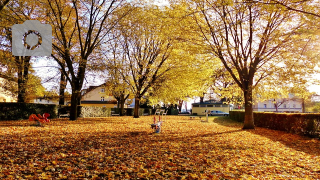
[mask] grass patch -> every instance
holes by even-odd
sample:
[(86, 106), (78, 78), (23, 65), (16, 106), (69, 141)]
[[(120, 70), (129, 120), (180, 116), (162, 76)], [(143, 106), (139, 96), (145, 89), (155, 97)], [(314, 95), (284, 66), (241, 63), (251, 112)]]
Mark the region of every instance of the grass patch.
[(88, 118), (72, 121), (55, 119), (41, 127), (30, 126), (34, 122), (24, 121), (5, 121), (0, 124), (0, 179), (138, 179), (184, 179), (255, 179), (320, 179), (320, 141), (287, 133), (260, 128), (253, 130), (242, 130), (242, 124), (230, 120), (226, 117), (209, 117), (209, 123), (202, 123), (198, 120), (191, 120), (186, 116), (167, 116), (160, 134), (154, 134), (150, 126), (153, 122), (153, 115), (136, 119), (128, 117)]

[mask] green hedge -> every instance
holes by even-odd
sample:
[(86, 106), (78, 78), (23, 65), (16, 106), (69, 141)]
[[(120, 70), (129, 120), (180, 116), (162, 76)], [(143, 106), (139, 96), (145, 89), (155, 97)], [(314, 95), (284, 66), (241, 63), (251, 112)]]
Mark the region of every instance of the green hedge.
[(15, 120), (28, 119), (31, 114), (38, 114), (49, 113), (50, 115), (49, 119), (52, 118), (56, 118), (57, 116), (57, 111), (58, 109), (56, 105), (43, 104), (25, 103), (13, 103), (5, 102), (7, 103), (2, 102), (4, 103), (0, 103), (0, 120)]
[[(254, 112), (254, 122), (256, 127), (262, 127), (270, 129), (283, 131), (302, 135), (306, 135), (312, 137), (320, 137), (320, 114), (316, 114), (284, 113), (280, 113), (260, 112)], [(238, 111), (230, 111), (230, 118), (235, 121), (244, 122), (244, 112)]]

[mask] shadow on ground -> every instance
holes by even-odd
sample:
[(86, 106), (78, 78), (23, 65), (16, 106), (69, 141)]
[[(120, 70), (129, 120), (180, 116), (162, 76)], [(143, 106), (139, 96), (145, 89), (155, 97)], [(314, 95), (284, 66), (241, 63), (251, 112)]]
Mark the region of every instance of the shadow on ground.
[[(267, 129), (267, 128), (256, 127), (255, 130), (242, 130), (248, 132), (265, 137), (275, 142), (278, 142), (290, 148), (312, 155), (316, 156), (320, 156), (320, 140), (299, 135), (276, 130)], [(213, 121), (213, 122), (223, 126), (230, 127), (237, 127), (242, 128), (243, 124), (244, 123), (234, 121), (230, 119), (227, 117), (216, 117)]]

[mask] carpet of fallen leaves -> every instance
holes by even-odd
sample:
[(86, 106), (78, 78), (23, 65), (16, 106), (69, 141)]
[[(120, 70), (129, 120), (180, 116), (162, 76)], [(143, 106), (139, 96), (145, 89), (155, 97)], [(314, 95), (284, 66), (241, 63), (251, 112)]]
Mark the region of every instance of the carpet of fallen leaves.
[(256, 130), (241, 130), (242, 124), (233, 122), (226, 118), (212, 118), (207, 122), (200, 122), (200, 120), (191, 120), (183, 116), (168, 116), (163, 124), (161, 134), (154, 134), (150, 126), (153, 121), (153, 116), (147, 116), (136, 119), (129, 117), (89, 118), (72, 121), (65, 119), (55, 119), (41, 127), (32, 126), (33, 122), (25, 120), (21, 121), (0, 121), (0, 179), (320, 179), (320, 144), (319, 140), (262, 128), (256, 128)]

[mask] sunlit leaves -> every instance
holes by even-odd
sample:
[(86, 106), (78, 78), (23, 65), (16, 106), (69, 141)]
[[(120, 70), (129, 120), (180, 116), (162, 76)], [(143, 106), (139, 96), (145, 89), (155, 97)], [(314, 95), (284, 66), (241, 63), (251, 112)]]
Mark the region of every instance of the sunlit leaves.
[(154, 134), (150, 126), (153, 121), (152, 115), (137, 119), (133, 119), (128, 117), (92, 118), (75, 121), (59, 120), (53, 120), (42, 127), (30, 126), (31, 121), (7, 121), (1, 122), (0, 133), (0, 178), (5, 179), (73, 179), (85, 178), (94, 179), (135, 179), (139, 178), (146, 179), (222, 179), (260, 179), (267, 178), (274, 179), (278, 178), (299, 179), (303, 178), (316, 179), (320, 177), (319, 153), (320, 141), (282, 132), (258, 128), (254, 131), (245, 131), (241, 129), (241, 124), (230, 121), (224, 118), (213, 119), (209, 117), (209, 123), (203, 123), (198, 120), (191, 120), (187, 117), (167, 116), (160, 134)]

